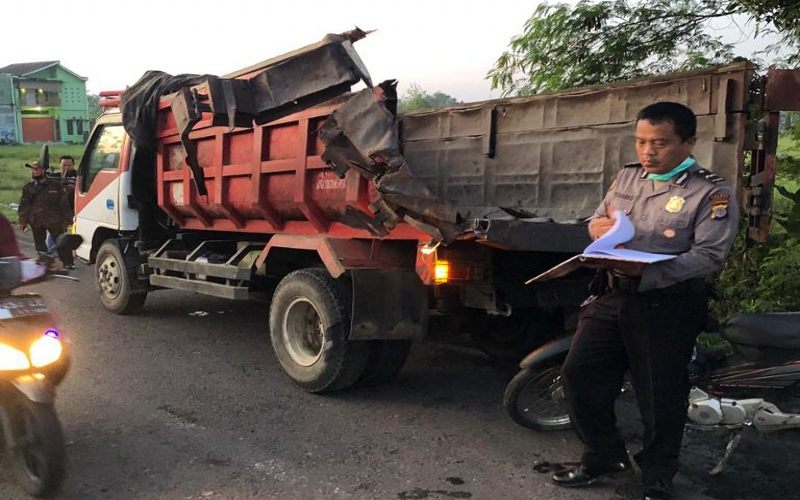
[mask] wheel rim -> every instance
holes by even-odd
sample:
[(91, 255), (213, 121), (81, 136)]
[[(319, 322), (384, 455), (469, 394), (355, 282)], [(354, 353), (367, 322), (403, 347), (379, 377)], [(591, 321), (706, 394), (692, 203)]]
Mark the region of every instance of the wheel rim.
[(287, 351), (292, 360), (299, 365), (306, 367), (313, 365), (320, 359), (325, 341), (325, 333), (320, 314), (312, 302), (303, 297), (297, 297), (288, 305), (283, 324), (283, 340)]
[(516, 404), (518, 412), (526, 419), (544, 426), (552, 426), (569, 424), (570, 420), (566, 398), (558, 367), (554, 367), (544, 370), (530, 380), (521, 391)]
[(114, 298), (119, 295), (122, 284), (121, 276), (122, 277), (120, 266), (114, 256), (109, 254), (103, 259), (98, 268), (98, 284), (102, 293), (109, 297)]

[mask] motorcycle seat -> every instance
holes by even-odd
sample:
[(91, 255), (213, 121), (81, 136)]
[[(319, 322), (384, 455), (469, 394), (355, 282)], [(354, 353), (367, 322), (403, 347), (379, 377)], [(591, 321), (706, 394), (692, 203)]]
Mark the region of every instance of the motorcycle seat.
[(787, 312), (783, 313), (741, 314), (733, 316), (724, 322), (721, 335), (733, 343), (757, 347), (768, 347), (782, 349), (800, 349), (800, 312)]

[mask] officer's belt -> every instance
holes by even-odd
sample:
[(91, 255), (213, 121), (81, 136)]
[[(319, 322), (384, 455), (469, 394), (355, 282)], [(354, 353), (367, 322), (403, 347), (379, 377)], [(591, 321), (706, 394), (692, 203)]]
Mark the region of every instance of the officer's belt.
[(607, 281), (609, 289), (627, 292), (631, 293), (638, 292), (641, 283), (641, 279), (637, 277), (632, 277), (619, 274), (609, 271), (607, 274)]
[[(700, 292), (704, 293), (708, 291), (704, 278), (693, 278), (691, 279), (679, 282), (664, 288), (649, 290), (644, 293), (655, 292), (660, 292), (670, 294), (683, 294), (696, 293)], [(609, 289), (630, 293), (638, 293), (642, 280), (638, 277), (631, 277), (608, 271), (607, 273), (607, 281)]]

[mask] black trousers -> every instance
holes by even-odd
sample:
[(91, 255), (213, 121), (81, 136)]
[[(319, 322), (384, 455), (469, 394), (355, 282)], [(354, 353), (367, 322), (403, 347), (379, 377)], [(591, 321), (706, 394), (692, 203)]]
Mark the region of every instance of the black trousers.
[(612, 290), (583, 307), (571, 348), (562, 370), (562, 375), (575, 429), (584, 446), (582, 464), (589, 467), (627, 459), (627, 450), (616, 426), (614, 403), (620, 393), (625, 372), (630, 371), (645, 430), (643, 448), (635, 457), (643, 473), (645, 482), (672, 478), (678, 470), (678, 461), (686, 415), (689, 386), (687, 368), (697, 336), (706, 325), (707, 297), (703, 284), (694, 280), (665, 289), (641, 293)]
[[(65, 232), (65, 228), (61, 225), (51, 225), (49, 226), (31, 226), (35, 247), (38, 252), (47, 252), (46, 236), (48, 231), (49, 231), (54, 240), (63, 233)], [(69, 266), (74, 265), (74, 259), (71, 251), (59, 249), (58, 252), (59, 258), (63, 264)]]

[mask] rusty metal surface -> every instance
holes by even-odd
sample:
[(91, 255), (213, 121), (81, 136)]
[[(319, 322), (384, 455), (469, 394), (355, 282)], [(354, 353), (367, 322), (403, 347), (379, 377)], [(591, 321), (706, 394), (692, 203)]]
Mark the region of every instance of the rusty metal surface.
[[(748, 88), (753, 69), (745, 63), (722, 68), (544, 95), (497, 100), (402, 116), (401, 125), (404, 155), (414, 176), (425, 182), (434, 194), (456, 206), (464, 217), (508, 217), (498, 206), (523, 209), (533, 216), (550, 217), (557, 221), (570, 221), (590, 216), (621, 166), (636, 159), (633, 136), (635, 115), (642, 107), (659, 100), (672, 100), (688, 105), (698, 116), (698, 142), (695, 152), (700, 164), (723, 176), (738, 190), (742, 170)], [(720, 101), (727, 107), (728, 115), (718, 116)]]
[[(438, 240), (451, 241), (460, 235), (462, 229), (459, 225), (461, 220), (455, 206), (442, 201), (422, 182), (413, 175), (400, 151), (400, 144), (394, 106), (396, 102), (396, 81), (382, 82), (377, 89), (366, 89), (358, 93), (335, 111), (325, 122), (319, 132), (319, 137), (326, 149), (321, 157), (340, 177), (352, 169), (364, 178), (373, 180), (377, 195), (370, 206), (372, 214), (361, 213), (359, 222), (360, 226), (382, 225), (388, 229), (394, 228), (401, 219)], [(352, 209), (348, 219), (358, 219)]]
[(765, 110), (770, 111), (800, 111), (800, 70), (786, 70), (773, 68), (768, 70), (764, 106)]

